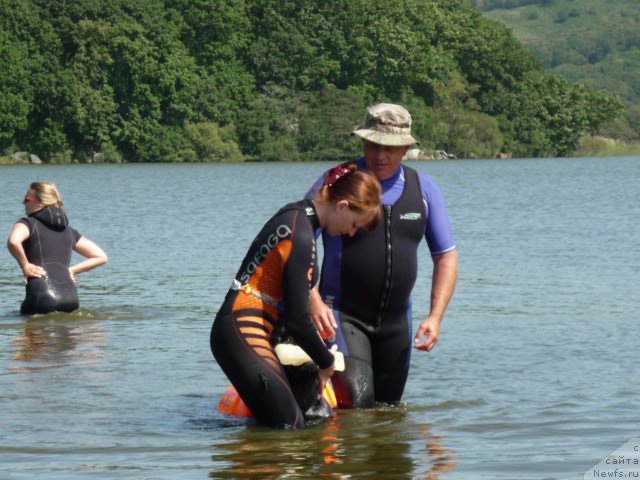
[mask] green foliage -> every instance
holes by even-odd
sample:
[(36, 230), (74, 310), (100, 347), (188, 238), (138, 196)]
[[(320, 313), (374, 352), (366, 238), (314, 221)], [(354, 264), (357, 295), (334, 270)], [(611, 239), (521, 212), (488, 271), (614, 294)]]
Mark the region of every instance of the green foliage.
[(455, 152), (456, 156), (464, 158), (493, 158), (499, 153), (504, 141), (496, 119), (480, 112), (475, 112), (462, 109), (445, 109), (436, 113), (440, 119), (435, 137), (435, 145), (448, 152)]
[(640, 105), (633, 105), (626, 111), (624, 116), (615, 118), (605, 123), (595, 130), (599, 134), (607, 138), (619, 139), (626, 142), (640, 142)]
[(188, 123), (185, 127), (185, 133), (196, 155), (197, 161), (204, 162), (237, 162), (245, 160), (236, 141), (235, 130), (232, 125), (220, 128), (217, 124), (210, 122), (194, 124)]
[(573, 156), (587, 157), (604, 156), (623, 156), (632, 155), (636, 156), (640, 155), (640, 141), (634, 141), (629, 143), (600, 136), (585, 136), (581, 141), (579, 148), (573, 154)]
[(94, 163), (122, 163), (123, 161), (121, 154), (113, 144), (109, 142), (106, 142), (101, 145), (99, 152), (96, 152), (91, 160)]
[(604, 89), (625, 99), (627, 104), (640, 104), (640, 79), (637, 74), (640, 69), (640, 3), (635, 0), (599, 0), (561, 1), (471, 0), (474, 4), (491, 18), (506, 23), (523, 43), (546, 67), (572, 81), (579, 81), (593, 87)]
[(245, 147), (244, 151), (247, 155), (249, 160), (258, 161), (301, 161), (300, 151), (296, 142), (300, 131), (300, 120), (305, 115), (306, 109), (307, 95), (292, 90), (275, 84), (263, 85), (260, 95), (251, 102), (246, 111), (240, 114), (239, 121), (241, 128), (239, 133), (240, 143)]
[(0, 71), (12, 73), (0, 76), (0, 125), (0, 150), (3, 151), (12, 146), (17, 133), (26, 129), (28, 124), (27, 118), (32, 100), (32, 92), (28, 89), (23, 89), (23, 85), (28, 83), (28, 71), (27, 66), (28, 54), (24, 46), (12, 39), (4, 29), (0, 29)]
[[(5, 0), (0, 11), (0, 67), (11, 74), (0, 77), (0, 153), (27, 150), (50, 162), (144, 162), (299, 161), (321, 159), (339, 161), (357, 155), (361, 144), (349, 135), (353, 127), (362, 121), (365, 105), (380, 101), (404, 103), (413, 114), (415, 131), (425, 147), (451, 149), (459, 156), (491, 156), (501, 150), (526, 155), (569, 155), (583, 134), (592, 133), (622, 110), (610, 96), (548, 77), (506, 28), (483, 17), (467, 0), (332, 0), (324, 2), (294, 0)], [(632, 49), (636, 37), (613, 34), (610, 39), (589, 39), (596, 56), (590, 59), (578, 42), (570, 51), (579, 60), (612, 58), (609, 53), (626, 41)], [(584, 19), (583, 10), (566, 9), (565, 24)], [(536, 3), (503, 0), (501, 8)], [(496, 8), (498, 2), (485, 1), (485, 8)], [(604, 77), (592, 76), (595, 86)], [(625, 123), (633, 129), (631, 116)]]
[(49, 159), (49, 163), (56, 164), (68, 164), (73, 162), (73, 152), (69, 150), (59, 150), (54, 153)]
[(620, 116), (621, 106), (617, 99), (597, 93), (604, 90), (623, 100), (628, 109), (640, 104), (640, 78), (637, 73), (640, 69), (640, 3), (633, 0), (618, 0), (605, 2), (601, 0), (582, 0), (578, 2), (512, 2), (507, 5), (503, 2), (475, 0), (474, 4), (493, 18), (505, 22), (523, 42), (552, 72), (569, 80), (589, 87), (592, 91), (590, 100), (591, 104), (587, 112), (590, 135), (598, 134), (631, 143), (640, 136), (640, 127)]
[(300, 120), (300, 132), (298, 146), (303, 159), (316, 160), (329, 160), (335, 162), (345, 161), (359, 154), (361, 142), (357, 141), (352, 137), (351, 132), (356, 125), (362, 122), (363, 112), (366, 106), (360, 97), (351, 92), (340, 90), (328, 84), (317, 96), (312, 97), (305, 115)]

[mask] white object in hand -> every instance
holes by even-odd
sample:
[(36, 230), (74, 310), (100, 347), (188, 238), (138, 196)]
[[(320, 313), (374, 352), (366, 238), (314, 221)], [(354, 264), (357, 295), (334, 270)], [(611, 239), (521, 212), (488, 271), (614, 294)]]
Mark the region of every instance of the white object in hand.
[[(313, 361), (303, 349), (297, 345), (281, 343), (275, 346), (275, 351), (280, 361), (284, 365), (290, 365), (297, 366)], [(335, 358), (335, 371), (344, 371), (345, 367), (343, 353), (333, 349), (331, 351)]]

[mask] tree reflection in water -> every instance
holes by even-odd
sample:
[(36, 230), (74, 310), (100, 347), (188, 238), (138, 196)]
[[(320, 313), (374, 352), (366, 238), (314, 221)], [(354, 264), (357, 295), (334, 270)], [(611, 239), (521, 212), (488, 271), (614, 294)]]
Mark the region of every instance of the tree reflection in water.
[(391, 408), (383, 407), (366, 410), (340, 410), (338, 416), (330, 421), (301, 430), (287, 431), (272, 430), (250, 423), (225, 437), (225, 442), (214, 447), (212, 458), (216, 468), (208, 476), (221, 479), (242, 478), (288, 479), (299, 478), (348, 479), (364, 478), (371, 479), (411, 479), (420, 478), (436, 480), (443, 474), (457, 468), (457, 455), (446, 446), (446, 437), (432, 434), (430, 425), (418, 423), (405, 406)]

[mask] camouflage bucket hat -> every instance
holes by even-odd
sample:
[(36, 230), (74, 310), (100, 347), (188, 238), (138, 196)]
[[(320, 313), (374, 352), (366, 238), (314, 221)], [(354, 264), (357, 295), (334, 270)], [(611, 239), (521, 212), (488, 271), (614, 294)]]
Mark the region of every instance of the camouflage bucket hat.
[(411, 134), (411, 125), (412, 121), (411, 116), (405, 108), (399, 105), (382, 103), (367, 107), (366, 121), (365, 125), (357, 127), (352, 133), (364, 139), (377, 144), (388, 146), (408, 146), (419, 143)]

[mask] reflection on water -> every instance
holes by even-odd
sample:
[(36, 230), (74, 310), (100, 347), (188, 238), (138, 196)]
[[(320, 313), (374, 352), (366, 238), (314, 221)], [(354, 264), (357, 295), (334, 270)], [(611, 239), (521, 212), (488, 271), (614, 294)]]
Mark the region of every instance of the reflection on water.
[(103, 359), (105, 347), (105, 336), (99, 322), (94, 322), (92, 313), (82, 309), (68, 314), (60, 312), (33, 316), (26, 320), (22, 329), (10, 342), (17, 348), (11, 358), (19, 363), (11, 371), (23, 371), (60, 366), (71, 363), (88, 362), (94, 363)]
[(420, 477), (429, 480), (439, 480), (440, 474), (453, 471), (457, 466), (457, 456), (451, 449), (447, 448), (445, 443), (446, 437), (442, 435), (435, 435), (431, 433), (431, 427), (427, 425), (422, 425), (419, 428), (423, 437), (426, 439), (426, 449), (428, 454), (428, 458), (431, 462), (431, 467), (427, 466), (424, 470), (419, 469)]
[(225, 443), (216, 445), (212, 457), (215, 467), (208, 477), (216, 479), (255, 478), (276, 479), (286, 478), (371, 479), (420, 479), (437, 480), (442, 474), (454, 470), (457, 465), (457, 455), (446, 444), (445, 436), (432, 434), (430, 425), (417, 423), (407, 412), (405, 407), (350, 411), (340, 411), (338, 417), (326, 423), (300, 431), (274, 431), (255, 425), (237, 431), (225, 439)]

